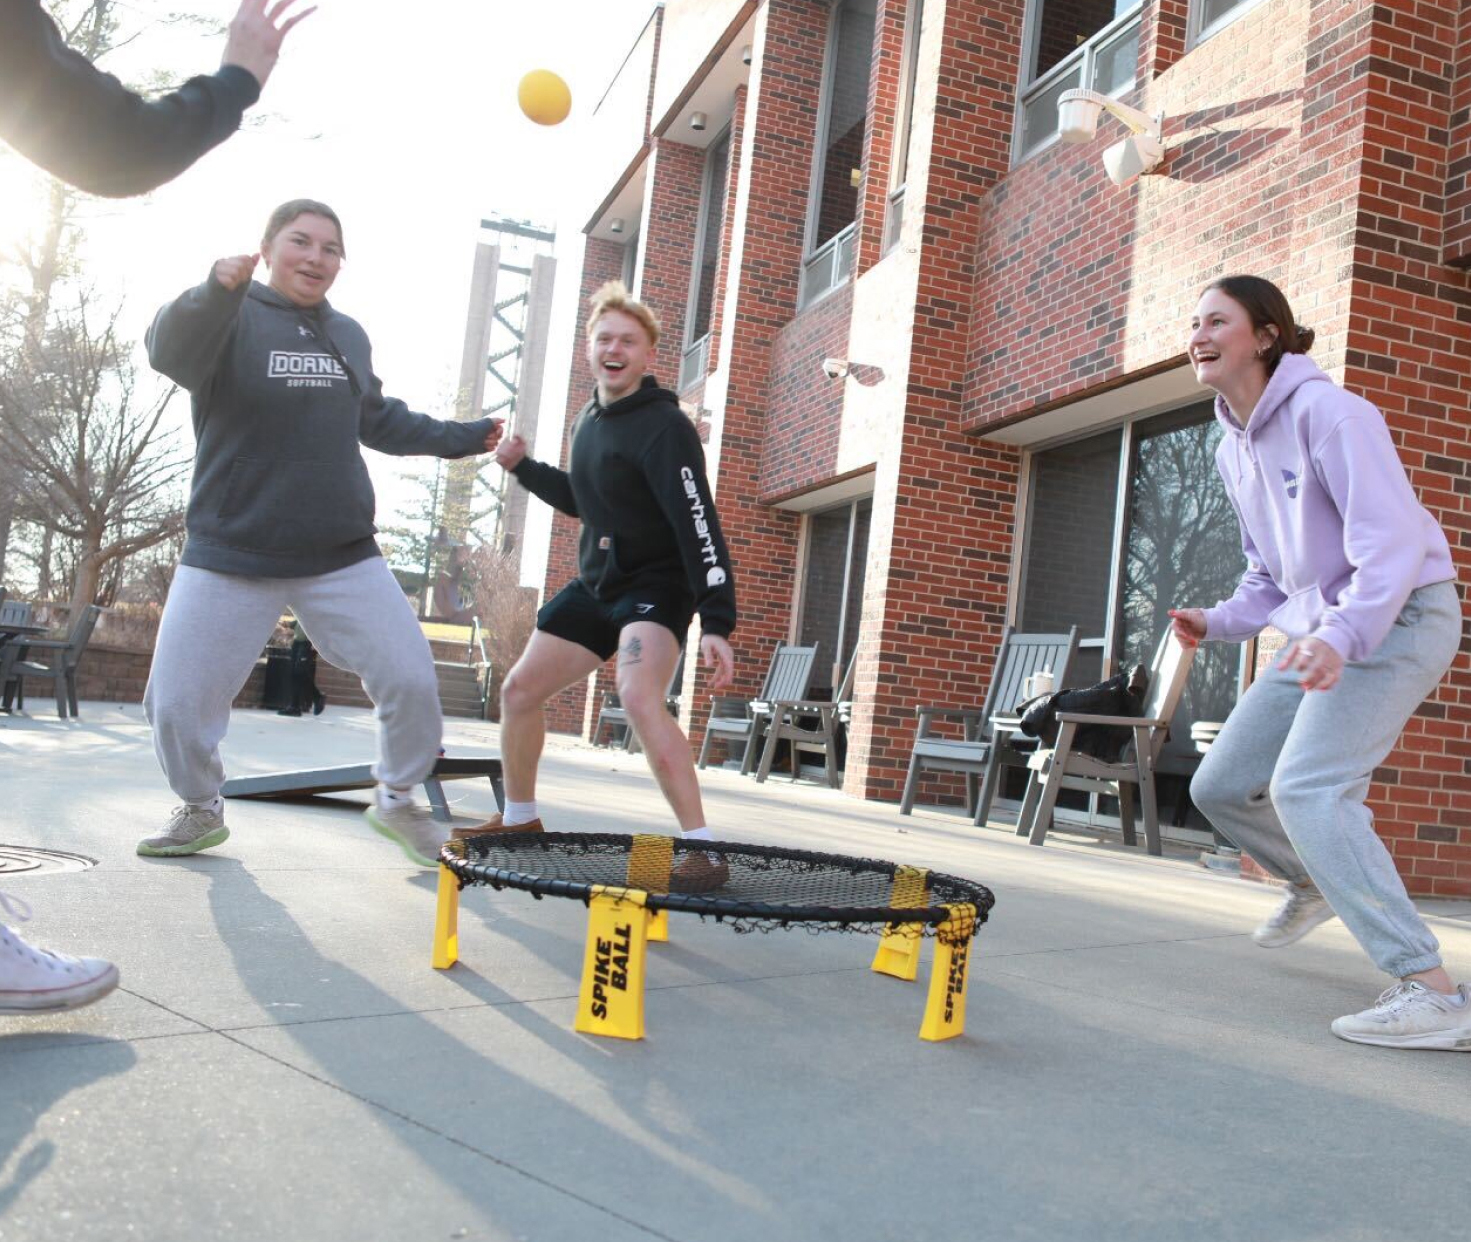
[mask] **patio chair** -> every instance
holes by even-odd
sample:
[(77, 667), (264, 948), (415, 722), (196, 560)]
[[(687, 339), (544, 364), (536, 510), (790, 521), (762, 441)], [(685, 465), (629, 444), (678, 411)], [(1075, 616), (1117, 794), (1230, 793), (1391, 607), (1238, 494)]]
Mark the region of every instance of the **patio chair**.
[[(76, 619), (66, 639), (28, 639), (9, 670), (3, 693), (3, 704), (6, 710), (10, 709), (13, 697), (17, 711), (24, 708), (24, 682), (26, 677), (52, 677), (59, 718), (77, 717), (76, 669), (102, 611), (98, 605), (87, 605)], [(41, 664), (29, 658), (34, 654), (43, 654), (50, 660), (50, 664)]]
[(831, 700), (774, 701), (756, 776), (757, 782), (764, 782), (770, 773), (779, 744), (784, 739), (790, 746), (793, 782), (798, 779), (801, 753), (822, 754), (828, 786), (838, 788), (837, 747), (838, 737), (851, 718), (852, 692), (857, 656), (855, 651), (841, 682)]
[(724, 742), (729, 753), (738, 743), (744, 746), (741, 767), (741, 775), (750, 774), (753, 769), (775, 701), (798, 701), (804, 699), (814, 670), (818, 645), (796, 646), (778, 643), (769, 666), (760, 696), (753, 700), (729, 696), (714, 696), (698, 762), (699, 768), (705, 769), (712, 740)]
[[(1065, 633), (1016, 633), (1008, 626), (1003, 633), (997, 664), (981, 709), (955, 709), (932, 706), (917, 707), (918, 726), (900, 806), (900, 814), (911, 814), (921, 776), (926, 770), (965, 774), (968, 810), (977, 826), (986, 824), (1005, 767), (1026, 768), (1034, 745), (1020, 733), (1020, 721), (1013, 709), (1024, 699), (1024, 683), (1031, 674), (1051, 670), (1056, 688), (1063, 686), (1078, 647), (1078, 630), (1075, 625)], [(943, 721), (949, 732), (942, 734), (935, 727)]]
[[(1120, 805), (1120, 819), (1125, 845), (1137, 845), (1133, 816), (1134, 786), (1138, 787), (1148, 854), (1162, 855), (1155, 785), (1155, 776), (1170, 724), (1181, 699), (1195, 655), (1195, 648), (1185, 648), (1168, 629), (1157, 649), (1151, 668), (1149, 695), (1142, 717), (1114, 716), (1065, 712), (1056, 713), (1059, 727), (1056, 747), (1035, 753), (1028, 764), (1032, 772), (1018, 821), (1017, 835), (1027, 835), (1031, 844), (1042, 846), (1052, 823), (1058, 794), (1063, 788), (1116, 795)], [(1072, 746), (1079, 727), (1090, 725), (1115, 726), (1132, 730), (1132, 752), (1113, 762), (1076, 751)]]
[[(617, 691), (605, 691), (592, 738), (592, 744), (596, 746), (602, 744), (599, 740), (605, 723), (609, 730), (607, 745), (611, 748), (615, 743), (618, 729), (623, 729), (622, 748), (629, 753), (637, 753), (642, 748)], [(682, 651), (666, 691), (665, 706), (672, 716), (678, 717), (684, 670), (684, 652)]]
[[(6, 639), (5, 625), (25, 627), (30, 625), (33, 617), (33, 606), (28, 600), (6, 600), (4, 590), (0, 587), (0, 691), (7, 690), (12, 679), (11, 668), (19, 656), (25, 642), (23, 638)], [(8, 696), (4, 699), (8, 704)]]

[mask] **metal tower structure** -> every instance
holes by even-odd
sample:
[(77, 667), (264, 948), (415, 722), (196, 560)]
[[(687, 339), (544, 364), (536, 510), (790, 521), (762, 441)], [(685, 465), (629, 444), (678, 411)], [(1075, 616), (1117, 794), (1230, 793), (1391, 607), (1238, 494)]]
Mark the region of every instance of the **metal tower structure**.
[[(554, 233), (529, 223), (496, 217), (481, 221), (482, 235), (477, 247), (456, 411), (457, 419), (493, 416), (505, 419), (507, 435), (520, 434), (534, 449), (555, 277)], [(440, 524), (450, 542), (464, 544), (472, 521), (474, 481), (483, 459), (470, 458), (449, 463)], [(494, 544), (519, 556), (524, 535), (526, 494), (496, 470), (496, 522)]]

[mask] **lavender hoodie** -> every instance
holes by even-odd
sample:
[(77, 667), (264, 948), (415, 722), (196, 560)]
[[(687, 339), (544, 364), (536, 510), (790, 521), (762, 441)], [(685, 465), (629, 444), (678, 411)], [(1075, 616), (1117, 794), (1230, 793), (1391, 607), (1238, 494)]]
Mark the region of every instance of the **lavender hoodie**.
[(1237, 424), (1223, 397), (1216, 397), (1216, 414), (1226, 433), (1217, 449), (1217, 464), (1240, 523), (1247, 568), (1233, 596), (1206, 610), (1207, 640), (1243, 641), (1272, 623), (1291, 638), (1310, 636), (1326, 641), (1348, 661), (1361, 661), (1376, 651), (1414, 588), (1455, 578), (1447, 540), (1438, 523), (1416, 499), (1381, 414), (1371, 403), (1338, 387), (1304, 354), (1287, 354), (1281, 360), (1244, 429)]

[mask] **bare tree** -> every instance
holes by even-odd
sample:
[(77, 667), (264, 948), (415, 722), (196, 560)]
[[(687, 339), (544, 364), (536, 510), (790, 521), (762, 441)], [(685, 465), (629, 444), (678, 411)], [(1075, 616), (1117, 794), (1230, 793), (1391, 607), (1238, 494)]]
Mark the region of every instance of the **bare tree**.
[(0, 451), (17, 467), (20, 477), (16, 500), (17, 515), (70, 542), (72, 608), (96, 601), (109, 567), (175, 536), (184, 523), (179, 490), (190, 466), (171, 432), (162, 428), (163, 414), (177, 389), (171, 388), (152, 400), (137, 399), (135, 367), (116, 337), (116, 309), (95, 327), (86, 294), (79, 294), (74, 310), (54, 315), (52, 325), (30, 353), (28, 364), (0, 377), (0, 401), (12, 416), (0, 421)]

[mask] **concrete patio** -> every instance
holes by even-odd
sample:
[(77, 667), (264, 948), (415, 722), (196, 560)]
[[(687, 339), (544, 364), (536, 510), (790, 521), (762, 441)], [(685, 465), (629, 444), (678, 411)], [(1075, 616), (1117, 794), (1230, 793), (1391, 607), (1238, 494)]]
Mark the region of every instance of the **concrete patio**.
[[(579, 904), (474, 888), (463, 895), (460, 965), (442, 974), (429, 968), (434, 882), (363, 826), (360, 798), (228, 805), (232, 838), (216, 852), (177, 862), (139, 859), (132, 848), (171, 808), (138, 706), (84, 702), (80, 725), (49, 716), (0, 717), (0, 843), (73, 851), (98, 860), (82, 872), (5, 877), (0, 885), (36, 908), (25, 934), (38, 944), (116, 959), (123, 985), (109, 1000), (70, 1015), (0, 1019), (0, 1240), (107, 1239), (671, 1239), (680, 1242), (868, 1242), (956, 1235), (993, 1239), (1380, 1239), (1454, 1236), (1465, 1229), (1471, 1057), (1362, 1048), (1333, 1039), (1327, 1022), (1371, 1001), (1383, 982), (1336, 922), (1294, 948), (1265, 953), (1246, 934), (1276, 902), (1274, 890), (1207, 872), (1182, 852), (1160, 859), (1066, 832), (1034, 850), (999, 825), (978, 832), (957, 814), (860, 803), (826, 789), (711, 770), (703, 780), (715, 836), (896, 859), (982, 880), (998, 900), (975, 945), (966, 1037), (938, 1045), (917, 1040), (925, 990), (871, 973), (872, 940), (853, 935), (748, 934), (674, 915), (670, 943), (652, 948), (645, 1042), (602, 1041), (572, 1032), (585, 913)], [(643, 759), (552, 739), (539, 796), (549, 826), (614, 832), (671, 828)], [(333, 708), (319, 720), (237, 711), (226, 754), (234, 774), (370, 759), (374, 729), (368, 712)], [(1453, 971), (1471, 972), (1471, 903), (1425, 903)], [(495, 751), (495, 726), (450, 721), (449, 754)], [(466, 818), (495, 809), (486, 782), (447, 787)]]

